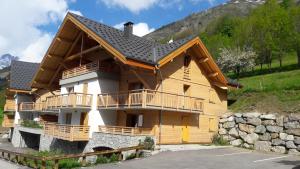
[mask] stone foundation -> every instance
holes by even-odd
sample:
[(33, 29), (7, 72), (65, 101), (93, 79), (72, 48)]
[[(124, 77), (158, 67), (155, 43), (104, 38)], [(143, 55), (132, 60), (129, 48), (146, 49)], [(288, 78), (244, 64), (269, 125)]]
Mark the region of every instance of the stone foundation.
[(57, 139), (51, 136), (43, 134), (43, 129), (36, 129), (18, 126), (16, 126), (13, 131), (12, 143), (14, 147), (28, 147), (37, 149), (40, 151), (54, 151), (56, 150), (61, 151), (67, 154), (79, 153), (86, 152), (93, 152), (94, 148), (98, 148), (100, 147), (108, 149), (115, 149), (136, 146), (148, 136), (134, 136), (128, 135), (112, 134), (96, 132), (92, 134), (92, 138), (88, 141), (74, 141), (74, 142)]
[[(86, 152), (90, 152), (93, 151), (93, 148), (100, 147), (105, 147), (113, 149), (123, 148), (126, 147), (135, 146), (139, 145), (140, 142), (144, 141), (144, 139), (148, 136), (135, 136), (127, 135), (113, 134), (97, 132), (92, 133), (92, 137), (89, 141), (84, 151)], [(152, 138), (155, 140), (153, 136)]]
[(231, 145), (237, 146), (264, 151), (271, 151), (279, 153), (300, 154), (300, 114), (292, 114), (285, 116), (274, 114), (262, 114), (254, 112), (255, 113), (246, 113), (226, 114), (220, 117), (219, 126), (219, 134), (225, 139), (229, 141)]

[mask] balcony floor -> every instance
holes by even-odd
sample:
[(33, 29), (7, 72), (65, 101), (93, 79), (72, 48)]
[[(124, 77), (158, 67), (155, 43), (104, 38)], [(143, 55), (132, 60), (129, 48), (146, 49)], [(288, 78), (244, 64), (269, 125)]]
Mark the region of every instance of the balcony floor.
[(181, 112), (190, 113), (199, 114), (203, 112), (204, 111), (194, 110), (187, 109), (181, 108), (177, 108), (179, 109), (164, 107), (162, 108), (158, 106), (148, 106), (144, 107), (140, 105), (132, 105), (129, 107), (126, 105), (120, 105), (116, 106), (108, 106), (106, 107), (102, 106), (98, 106), (98, 109), (101, 110), (159, 110), (168, 111)]

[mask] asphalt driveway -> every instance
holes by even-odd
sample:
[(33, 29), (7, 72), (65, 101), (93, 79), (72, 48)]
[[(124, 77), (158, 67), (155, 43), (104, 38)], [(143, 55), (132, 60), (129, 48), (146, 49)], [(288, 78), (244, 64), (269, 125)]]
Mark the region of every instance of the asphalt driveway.
[(110, 164), (100, 165), (92, 167), (92, 169), (104, 168), (105, 169), (300, 169), (300, 156), (296, 156), (284, 154), (263, 153), (251, 151), (243, 149), (235, 148), (222, 148), (220, 149), (198, 150), (187, 151), (167, 152), (163, 152), (153, 156), (147, 158), (141, 159), (136, 159), (122, 162), (114, 164)]

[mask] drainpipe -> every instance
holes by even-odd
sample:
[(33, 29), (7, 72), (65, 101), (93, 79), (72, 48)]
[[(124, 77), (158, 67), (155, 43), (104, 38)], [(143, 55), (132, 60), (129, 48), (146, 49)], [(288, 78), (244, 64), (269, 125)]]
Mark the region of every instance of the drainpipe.
[[(162, 124), (162, 114), (163, 110), (161, 109), (160, 108), (159, 119), (159, 142), (161, 145), (161, 138)], [(163, 78), (160, 70), (158, 66), (155, 66), (157, 70), (159, 73), (161, 81), (160, 86), (161, 84), (161, 91), (160, 89), (161, 93), (161, 105), (163, 105), (163, 94), (162, 96), (163, 88)]]

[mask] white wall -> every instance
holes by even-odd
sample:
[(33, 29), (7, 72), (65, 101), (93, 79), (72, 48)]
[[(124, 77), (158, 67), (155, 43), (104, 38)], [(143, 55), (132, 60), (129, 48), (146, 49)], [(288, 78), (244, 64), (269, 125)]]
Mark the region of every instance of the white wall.
[(31, 113), (20, 113), (17, 108), (20, 103), (23, 102), (32, 102), (33, 100), (32, 96), (21, 94), (16, 94), (15, 97), (16, 108), (15, 112), (14, 123), (17, 124), (18, 124), (19, 120), (22, 119), (32, 119), (33, 121), (33, 114)]
[[(93, 132), (98, 131), (98, 126), (101, 125), (116, 125), (117, 115), (116, 111), (106, 111), (108, 110), (103, 111), (103, 110), (99, 111), (97, 108), (97, 95), (101, 93), (114, 92), (119, 91), (119, 83), (117, 80), (105, 79), (101, 79), (103, 78), (99, 79), (93, 79), (85, 81), (82, 81), (78, 83), (74, 83), (61, 86), (61, 94), (66, 94), (67, 92), (67, 87), (71, 87), (74, 86), (74, 92), (82, 93), (83, 91), (83, 84), (86, 83), (88, 84), (88, 91), (87, 89), (88, 94), (92, 94), (93, 96), (92, 105), (92, 109), (88, 113), (88, 124), (90, 127), (90, 137)], [(77, 112), (73, 111), (72, 114), (72, 124), (80, 124), (80, 122), (81, 112)], [(59, 123), (64, 123), (65, 121), (65, 113), (67, 112), (62, 112), (60, 113), (59, 114)]]

